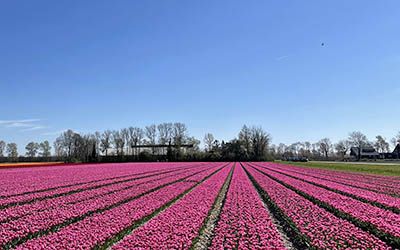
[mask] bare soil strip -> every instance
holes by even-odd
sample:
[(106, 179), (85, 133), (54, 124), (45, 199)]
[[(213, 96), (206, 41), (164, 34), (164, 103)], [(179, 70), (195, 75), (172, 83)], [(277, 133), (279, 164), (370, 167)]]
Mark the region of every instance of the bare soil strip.
[(220, 190), (218, 195), (215, 200), (211, 210), (209, 211), (208, 215), (203, 224), (199, 232), (199, 235), (194, 239), (190, 248), (192, 250), (196, 249), (206, 250), (211, 245), (212, 239), (214, 235), (214, 229), (216, 226), (220, 217), (221, 211), (224, 205), (226, 197), (232, 178), (234, 170), (236, 166), (236, 162), (227, 177), (223, 185)]
[[(109, 249), (112, 245), (116, 244), (122, 240), (126, 236), (132, 233), (136, 229), (142, 226), (156, 216), (173, 205), (205, 181), (220, 171), (225, 167), (230, 164), (226, 164), (210, 174), (197, 183), (192, 187), (188, 189), (169, 202), (152, 213), (150, 215), (146, 216), (139, 220), (134, 222), (128, 227), (122, 230), (121, 231), (105, 241), (103, 244), (95, 246), (92, 250), (102, 250)], [(185, 181), (184, 179), (180, 181)], [(185, 179), (187, 178), (189, 177), (185, 177)]]
[[(103, 208), (88, 212), (79, 216), (71, 218), (61, 223), (50, 227), (45, 230), (30, 233), (23, 237), (13, 239), (0, 247), (0, 249), (6, 250), (14, 248), (21, 244), (22, 244), (31, 239), (32, 239), (47, 235), (51, 233), (59, 231), (62, 228), (79, 221), (84, 219), (89, 216), (103, 212), (114, 208), (129, 202), (139, 198), (156, 191), (167, 186), (181, 181), (185, 179), (200, 173), (207, 170), (202, 170), (182, 178), (165, 184), (159, 186), (145, 192), (139, 195), (137, 195), (107, 206)], [(218, 171), (223, 168), (221, 167), (217, 172)]]
[(0, 170), (3, 169), (23, 168), (36, 167), (48, 167), (57, 166), (68, 165), (63, 162), (28, 162), (24, 163), (22, 162), (20, 163), (0, 163)]

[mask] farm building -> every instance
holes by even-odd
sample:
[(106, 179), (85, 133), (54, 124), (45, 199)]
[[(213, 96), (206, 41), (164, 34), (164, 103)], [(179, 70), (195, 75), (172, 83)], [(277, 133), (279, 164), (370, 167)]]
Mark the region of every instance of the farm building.
[(366, 147), (359, 149), (359, 147), (351, 147), (350, 152), (350, 156), (355, 158), (358, 159), (375, 159), (379, 158), (380, 154), (372, 147)]

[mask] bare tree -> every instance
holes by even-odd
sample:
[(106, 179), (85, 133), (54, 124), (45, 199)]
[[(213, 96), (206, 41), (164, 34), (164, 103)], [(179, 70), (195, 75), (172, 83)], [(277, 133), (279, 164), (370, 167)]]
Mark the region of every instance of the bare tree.
[(286, 152), (287, 146), (283, 143), (279, 143), (279, 145), (277, 147), (277, 155), (278, 153), (280, 157), (284, 156), (284, 155)]
[(26, 148), (26, 156), (31, 157), (36, 157), (37, 154), (39, 149), (39, 144), (35, 142), (30, 142), (26, 145), (25, 150)]
[(240, 143), (244, 146), (246, 153), (246, 158), (248, 158), (251, 153), (252, 149), (252, 139), (251, 141), (252, 132), (250, 128), (248, 126), (244, 125), (243, 126), (240, 131), (238, 136), (239, 140)]
[(116, 148), (116, 153), (118, 156), (123, 155), (123, 151), (124, 145), (125, 143), (121, 132), (117, 130), (115, 130), (111, 132), (112, 137), (111, 135), (112, 141), (112, 145), (113, 143), (115, 150)]
[(63, 146), (63, 142), (61, 137), (57, 137), (54, 142), (54, 144), (53, 142), (54, 148), (55, 156), (60, 157), (68, 156), (67, 155), (67, 153), (64, 147)]
[(397, 135), (391, 139), (391, 142), (394, 148), (398, 145), (396, 144), (400, 144), (400, 130)]
[(336, 150), (338, 155), (340, 155), (343, 160), (347, 152), (350, 148), (351, 145), (350, 145), (349, 141), (345, 140), (340, 140), (339, 142), (335, 144), (335, 150)]
[(72, 159), (76, 151), (77, 150), (75, 150), (79, 143), (76, 140), (78, 139), (78, 135), (74, 132), (72, 130), (68, 130), (64, 132), (58, 137), (57, 137), (54, 143), (55, 150), (56, 156), (64, 156), (68, 158)]
[(101, 134), (100, 145), (101, 150), (107, 157), (108, 153), (108, 150), (111, 146), (111, 140), (112, 132), (110, 130), (106, 130)]
[(389, 150), (389, 144), (390, 143), (386, 142), (385, 138), (380, 135), (378, 135), (377, 137), (376, 135), (376, 140), (374, 144), (374, 145), (378, 152), (382, 153), (384, 152), (388, 152)]
[[(129, 130), (130, 143), (130, 147), (132, 148), (135, 146), (141, 145), (144, 137), (144, 132), (141, 128), (137, 127), (130, 127)], [(134, 155), (138, 155), (139, 152), (137, 148), (136, 148), (134, 152)]]
[(255, 160), (265, 160), (270, 140), (271, 140), (271, 136), (265, 131), (260, 127), (252, 127), (251, 130), (251, 136), (253, 156)]
[(187, 143), (193, 145), (193, 147), (189, 148), (187, 152), (187, 153), (192, 154), (196, 153), (200, 151), (200, 147), (199, 146), (201, 142), (199, 141), (201, 140), (199, 140), (194, 137), (188, 137), (187, 139)]
[(15, 143), (8, 143), (6, 146), (6, 150), (8, 157), (14, 160), (16, 160), (17, 157), (18, 159), (18, 153), (17, 144)]
[[(65, 157), (69, 161), (87, 161), (87, 154), (88, 156), (87, 149), (87, 136), (82, 136), (78, 133), (71, 130), (68, 130), (64, 132), (57, 138), (54, 144), (56, 156), (60, 156)], [(49, 150), (50, 146), (44, 144), (43, 146)], [(46, 155), (49, 155), (48, 151), (43, 153)]]
[(321, 156), (320, 147), (318, 143), (312, 143), (311, 148), (312, 146), (312, 154), (313, 158), (319, 158)]
[(178, 122), (173, 124), (173, 130), (172, 139), (173, 137), (174, 144), (178, 145), (178, 146), (183, 144), (184, 143), (187, 136), (187, 128), (185, 124)]
[(42, 157), (50, 157), (51, 155), (51, 147), (48, 141), (47, 140), (39, 144), (39, 155)]
[(157, 127), (159, 138), (159, 143), (162, 144), (167, 144), (170, 140), (172, 138), (173, 130), (173, 124), (171, 123), (161, 123), (163, 124), (159, 124)]
[[(157, 134), (157, 129), (156, 125), (152, 124), (153, 125), (146, 126), (145, 129), (145, 134), (148, 140), (148, 144), (152, 145), (156, 144)], [(152, 147), (152, 153), (154, 156), (155, 152), (155, 148), (153, 147)]]
[(4, 141), (0, 140), (0, 157), (4, 157), (4, 151), (6, 147), (6, 143)]
[(213, 146), (213, 143), (215, 140), (214, 136), (211, 133), (207, 133), (204, 137), (203, 143), (204, 141), (206, 151), (211, 151)]
[(361, 158), (361, 149), (368, 145), (368, 140), (366, 136), (362, 133), (358, 131), (354, 131), (349, 134), (348, 140), (351, 144), (353, 146), (358, 148), (358, 160), (362, 159)]
[(332, 144), (329, 138), (324, 138), (322, 139), (318, 142), (321, 152), (324, 154), (325, 158), (328, 158), (329, 153), (332, 147)]
[(274, 144), (273, 144), (269, 146), (269, 151), (274, 158), (275, 159), (277, 155), (278, 150), (278, 146)]
[(101, 133), (98, 131), (96, 131), (94, 135), (96, 143), (96, 154), (99, 155), (100, 155), (101, 150), (100, 146), (101, 142)]
[(129, 148), (130, 148), (129, 144), (130, 140), (129, 129), (125, 128), (124, 128), (122, 129), (121, 130), (121, 136), (124, 141), (124, 143), (126, 146), (126, 151), (128, 155), (129, 153)]
[(310, 142), (306, 141), (305, 140), (304, 145), (306, 150), (311, 151), (312, 146)]
[[(167, 144), (170, 142), (171, 142), (173, 130), (173, 124), (171, 123), (162, 123), (157, 126), (158, 133), (159, 137), (159, 141), (158, 139), (159, 144)], [(164, 154), (165, 152), (163, 151), (162, 153)], [(164, 148), (163, 149), (164, 151)]]
[(67, 157), (68, 155), (69, 157), (73, 155), (74, 148), (75, 148), (77, 144), (74, 140), (78, 138), (72, 130), (67, 130), (67, 131), (63, 133), (61, 137), (63, 138), (63, 145), (66, 149), (67, 153)]

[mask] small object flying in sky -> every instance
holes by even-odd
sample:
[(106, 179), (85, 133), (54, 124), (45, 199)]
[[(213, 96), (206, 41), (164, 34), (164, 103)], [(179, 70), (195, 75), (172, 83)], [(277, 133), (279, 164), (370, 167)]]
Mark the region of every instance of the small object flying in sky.
[(321, 43), (321, 46), (324, 46), (324, 43)]

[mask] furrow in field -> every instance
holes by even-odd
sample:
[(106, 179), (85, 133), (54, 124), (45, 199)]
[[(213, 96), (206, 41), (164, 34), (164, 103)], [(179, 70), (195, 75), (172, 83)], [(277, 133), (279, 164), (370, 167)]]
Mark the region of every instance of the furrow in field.
[[(271, 249), (286, 249), (280, 234), (272, 221), (271, 216), (261, 200), (258, 194), (243, 169), (239, 164), (234, 171), (231, 183), (218, 221), (215, 228), (215, 235), (209, 248), (208, 249), (261, 249), (267, 247)], [(196, 247), (193, 249), (206, 249)]]
[(280, 221), (285, 225), (284, 229), (291, 239), (295, 246), (300, 249), (337, 249), (341, 248), (364, 249), (390, 249), (389, 245), (384, 242), (377, 237), (369, 233), (362, 230), (346, 220), (339, 218), (283, 185), (257, 169), (245, 163), (245, 168), (251, 179), (265, 201), (271, 208), (271, 210)]
[[(35, 194), (37, 193), (30, 194), (26, 196), (13, 197), (5, 199), (0, 200), (0, 209), (3, 209), (11, 207), (18, 206), (26, 204), (30, 204), (38, 201), (60, 197), (74, 194), (87, 191), (106, 187), (112, 185), (138, 180), (155, 176), (166, 173), (170, 173), (177, 170), (168, 170), (166, 171), (161, 171), (149, 174), (145, 173), (146, 174), (136, 175), (133, 177), (124, 178), (117, 180), (110, 180), (92, 183), (81, 186), (78, 188), (65, 188), (47, 192), (45, 193), (41, 193)], [(191, 167), (186, 167), (182, 169), (187, 169)]]
[(20, 244), (30, 239), (45, 235), (58, 230), (61, 228), (81, 220), (88, 216), (108, 210), (121, 205), (138, 198), (144, 195), (155, 191), (163, 187), (205, 171), (205, 170), (190, 169), (184, 173), (158, 181), (148, 183), (110, 195), (86, 202), (76, 204), (59, 209), (50, 210), (24, 217), (24, 218), (0, 225), (0, 233), (2, 236), (0, 239), (0, 245), (4, 248), (8, 248), (12, 246)]
[[(109, 210), (88, 217), (78, 222), (65, 227), (58, 231), (43, 237), (31, 240), (17, 247), (19, 249), (89, 249), (97, 248), (110, 242), (115, 237), (120, 237), (130, 230), (131, 230), (158, 213), (167, 207), (201, 182), (184, 182), (185, 178), (180, 180), (139, 198), (128, 202)], [(219, 171), (221, 167), (213, 168), (198, 174), (205, 179)]]
[(350, 222), (380, 239), (395, 248), (400, 248), (400, 216), (390, 211), (379, 208), (352, 198), (345, 196), (339, 194), (291, 177), (253, 165), (252, 166), (253, 169), (261, 174), (277, 182), (288, 189), (289, 189), (313, 203), (330, 212), (342, 219)]
[(385, 209), (390, 210), (395, 213), (400, 214), (400, 199), (395, 197), (390, 196), (373, 192), (336, 183), (331, 181), (296, 173), (293, 173), (286, 170), (271, 167), (267, 164), (256, 164), (257, 166), (294, 178), (325, 189), (330, 191), (339, 193), (339, 194), (350, 197), (375, 206)]
[(153, 249), (187, 249), (191, 246), (192, 242), (197, 235), (218, 195), (223, 185), (226, 181), (233, 165), (231, 165), (208, 179), (187, 194), (180, 200), (140, 227), (135, 230), (129, 235), (124, 238), (119, 242), (111, 247), (111, 249), (136, 249), (140, 248)]

